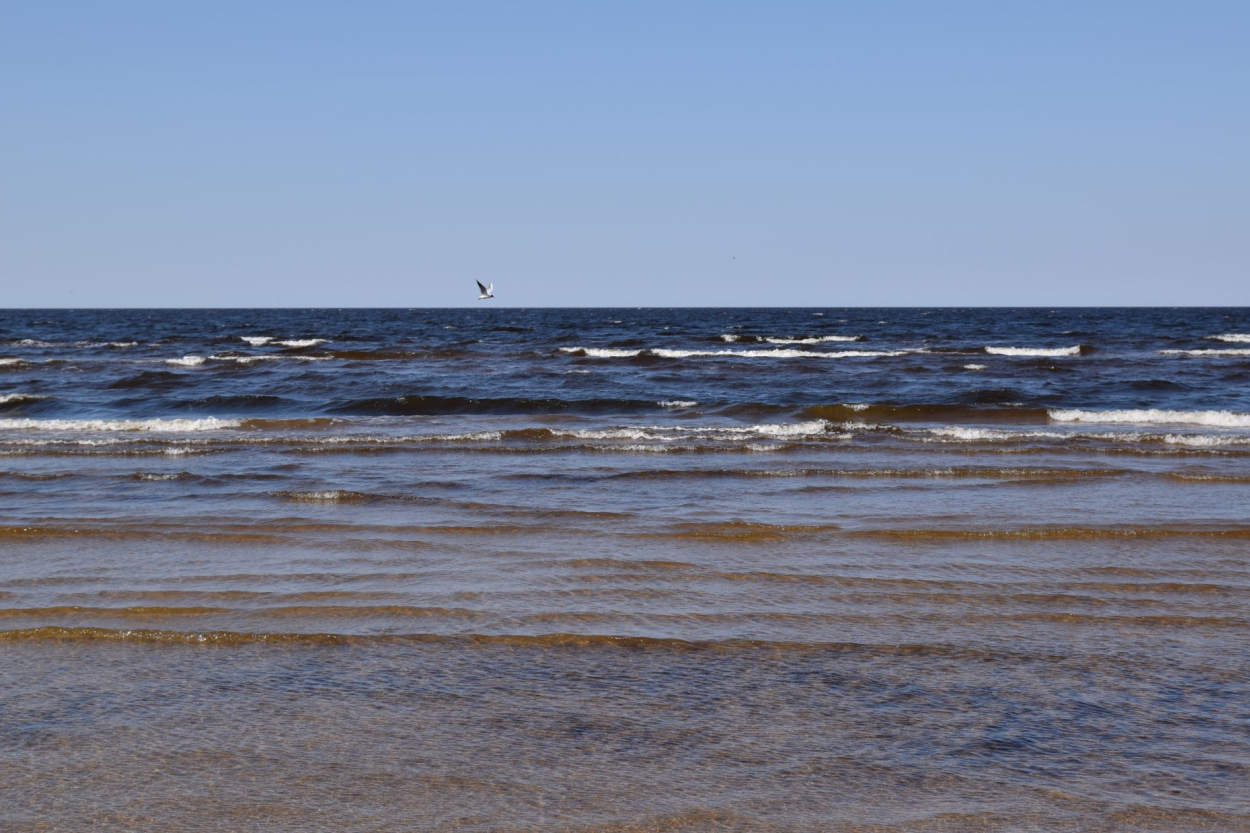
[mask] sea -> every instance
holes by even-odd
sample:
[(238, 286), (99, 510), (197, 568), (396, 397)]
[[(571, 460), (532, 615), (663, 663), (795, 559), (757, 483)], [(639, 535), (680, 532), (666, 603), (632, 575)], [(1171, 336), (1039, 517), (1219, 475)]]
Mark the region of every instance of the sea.
[(1027, 831), (1250, 831), (1250, 309), (508, 309), (487, 302), (466, 309), (0, 310), (0, 830), (94, 830)]

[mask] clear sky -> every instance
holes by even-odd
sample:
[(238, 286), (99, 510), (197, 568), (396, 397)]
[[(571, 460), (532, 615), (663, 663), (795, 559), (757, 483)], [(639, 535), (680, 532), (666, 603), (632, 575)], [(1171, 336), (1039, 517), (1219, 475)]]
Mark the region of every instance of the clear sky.
[(1052, 0), (1041, 2), (630, 0), (385, 2), (167, 2), (8, 0), (0, 12), (0, 306), (433, 306), (475, 304), (474, 278), (495, 283), (500, 306), (1250, 304), (1250, 1)]

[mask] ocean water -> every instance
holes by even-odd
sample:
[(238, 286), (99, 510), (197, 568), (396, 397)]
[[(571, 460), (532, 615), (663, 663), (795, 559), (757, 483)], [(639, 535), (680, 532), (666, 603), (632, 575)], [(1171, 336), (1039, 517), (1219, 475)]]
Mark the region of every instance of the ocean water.
[(512, 310), (485, 305), (465, 310), (0, 310), (0, 830), (103, 830), (1243, 830), (1250, 821), (1250, 309), (656, 309)]

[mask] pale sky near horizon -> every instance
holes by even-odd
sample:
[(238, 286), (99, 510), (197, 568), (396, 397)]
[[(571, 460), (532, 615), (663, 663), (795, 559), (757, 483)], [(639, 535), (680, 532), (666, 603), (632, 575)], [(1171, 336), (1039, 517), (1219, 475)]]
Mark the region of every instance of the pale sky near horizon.
[(330, 2), (31, 2), (0, 8), (0, 306), (439, 306), (476, 304), (474, 279), (496, 283), (499, 306), (849, 305), (1250, 305), (1250, 2), (753, 2)]

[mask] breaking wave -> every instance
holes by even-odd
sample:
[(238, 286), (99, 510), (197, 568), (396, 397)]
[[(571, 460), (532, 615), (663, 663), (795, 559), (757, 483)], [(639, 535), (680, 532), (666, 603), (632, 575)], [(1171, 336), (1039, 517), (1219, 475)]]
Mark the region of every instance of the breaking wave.
[(1050, 419), (1063, 422), (1116, 423), (1145, 424), (1187, 424), (1231, 428), (1241, 428), (1250, 427), (1250, 414), (1227, 411), (1188, 411), (1151, 409), (1139, 410), (1119, 410), (1097, 411), (1073, 409), (1053, 409), (1048, 412)]
[(732, 343), (759, 343), (782, 344), (806, 344), (804, 345), (836, 342), (856, 342), (864, 340), (863, 336), (828, 335), (804, 337), (770, 337), (734, 334), (723, 334), (720, 338), (724, 341)]
[(75, 432), (135, 432), (182, 433), (219, 430), (241, 427), (241, 421), (209, 417), (196, 419), (125, 419), (109, 420), (105, 419), (89, 420), (55, 419), (0, 419), (0, 429), (11, 430), (37, 430)]
[(1166, 355), (1182, 355), (1199, 356), (1222, 357), (1239, 357), (1250, 356), (1250, 348), (1228, 348), (1226, 349), (1194, 349), (1190, 350), (1172, 349), (1159, 350), (1159, 353)]
[(330, 340), (327, 339), (317, 338), (311, 339), (299, 339), (285, 340), (273, 342), (278, 345), (287, 347), (298, 348), (308, 347), (326, 343)]
[(741, 359), (754, 358), (784, 359), (789, 358), (820, 358), (825, 359), (867, 357), (890, 357), (925, 352), (921, 350), (840, 351), (826, 352), (791, 349), (704, 350), (683, 350), (662, 348), (636, 349), (573, 347), (560, 347), (560, 351), (577, 356), (596, 358), (622, 358), (646, 355), (662, 358), (724, 357)]
[(330, 356), (312, 356), (281, 354), (253, 355), (221, 355), (215, 354), (207, 357), (214, 361), (232, 361), (244, 365), (248, 365), (263, 361), (326, 361), (334, 358)]
[(635, 357), (641, 355), (644, 351), (640, 349), (589, 348), (583, 347), (572, 347), (574, 348), (560, 347), (562, 352), (593, 358), (616, 358)]
[(14, 406), (47, 399), (48, 397), (40, 395), (17, 393), (0, 394), (0, 406), (7, 405)]
[(253, 346), (274, 345), (297, 348), (315, 346), (321, 344), (328, 343), (329, 339), (322, 338), (300, 339), (281, 339), (271, 336), (240, 336), (240, 339)]
[(70, 342), (53, 342), (37, 339), (25, 338), (9, 342), (14, 346), (38, 348), (42, 349), (63, 347), (76, 348), (127, 348), (137, 346), (139, 342), (135, 341), (101, 341), (81, 340)]
[(1250, 436), (1228, 435), (1124, 432), (1068, 432), (1033, 430), (1029, 431), (1015, 431), (993, 428), (954, 426), (945, 426), (940, 428), (922, 429), (937, 441), (1008, 443), (1023, 441), (1080, 440), (1119, 443), (1159, 443), (1167, 445), (1207, 448), (1250, 444)]
[(738, 426), (671, 426), (663, 425), (601, 429), (548, 429), (552, 436), (597, 440), (661, 440), (690, 437), (721, 438), (769, 437), (774, 438), (795, 438), (824, 435), (830, 432), (832, 427), (828, 421), (820, 419), (796, 423), (773, 423)]
[(826, 336), (791, 338), (783, 338), (765, 337), (763, 341), (776, 344), (813, 344), (831, 342), (854, 342), (863, 340), (863, 336), (851, 336), (827, 335)]
[(987, 354), (996, 355), (1034, 357), (1060, 357), (1081, 355), (1083, 348), (1079, 345), (1063, 348), (1002, 347), (988, 346), (984, 348)]
[(340, 489), (329, 489), (331, 490), (307, 491), (280, 491), (270, 493), (275, 497), (294, 502), (330, 502), (335, 503), (371, 501), (376, 497), (363, 492)]

